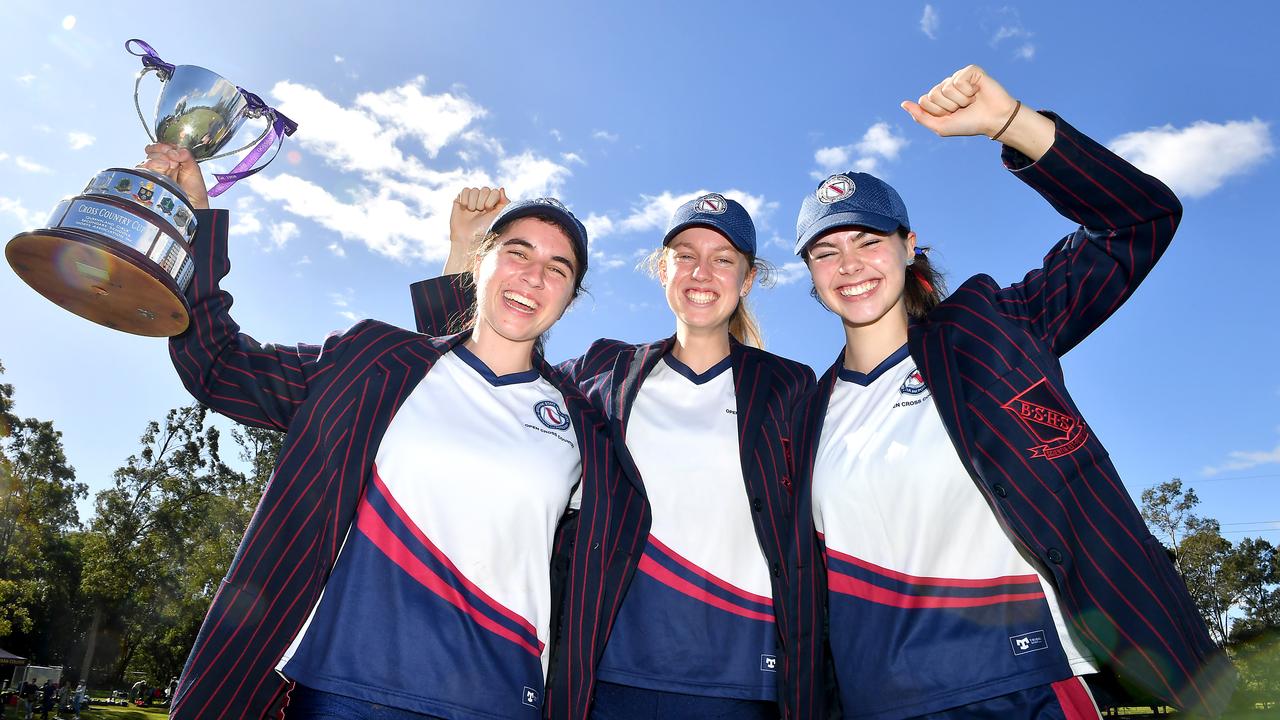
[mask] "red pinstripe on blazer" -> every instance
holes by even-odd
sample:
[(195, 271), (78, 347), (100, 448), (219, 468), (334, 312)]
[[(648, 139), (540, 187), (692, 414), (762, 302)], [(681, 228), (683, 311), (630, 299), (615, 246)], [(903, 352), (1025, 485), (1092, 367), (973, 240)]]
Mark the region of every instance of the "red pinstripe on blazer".
[[(459, 336), (432, 338), (374, 321), (364, 321), (318, 345), (281, 346), (261, 344), (241, 332), (228, 313), (233, 299), (218, 286), (228, 269), (225, 211), (201, 211), (194, 253), (198, 269), (188, 295), (192, 305), (191, 328), (170, 341), (170, 354), (185, 386), (197, 399), (240, 423), (287, 431), (280, 459), (227, 574), (214, 599), (184, 668), (170, 713), (175, 718), (259, 718), (277, 715), (287, 700), (288, 682), (273, 670), (318, 600), (369, 477), (380, 440), (396, 410), (439, 357), (465, 338)], [(636, 513), (607, 513), (599, 508), (639, 501), (617, 462), (604, 417), (573, 387), (536, 355), (535, 367), (562, 392), (583, 454), (583, 524), (576, 513), (567, 513), (558, 529), (553, 564), (553, 603), (562, 598), (570, 545), (594, 547), (578, 561), (593, 567), (607, 563), (612, 581), (620, 583), (611, 558), (631, 552), (642, 533)], [(583, 651), (568, 647), (561, 654)], [(552, 635), (559, 633), (553, 617)]]
[[(781, 658), (778, 701), (786, 718), (814, 718), (823, 684), (813, 679), (810, 656), (820, 652), (821, 618), (814, 604), (793, 604), (788, 587), (797, 583), (813, 584), (820, 557), (798, 558), (795, 516), (798, 510), (791, 480), (790, 415), (799, 398), (813, 386), (813, 372), (805, 365), (734, 342), (730, 352), (737, 400), (740, 460), (752, 514), (757, 536), (771, 570)], [(644, 379), (672, 346), (674, 337), (652, 343), (636, 345), (614, 340), (596, 340), (585, 354), (557, 366), (607, 418), (620, 465), (635, 486), (635, 505), (599, 505), (595, 523), (630, 522), (633, 512), (642, 514), (641, 534), (627, 539), (628, 553), (613, 575), (588, 562), (578, 546), (567, 604), (562, 607), (566, 658), (555, 666), (547, 692), (550, 718), (585, 718), (589, 710), (597, 666), (622, 599), (647, 540), (650, 515), (639, 473), (625, 445), (626, 420)], [(417, 282), (410, 287), (419, 331), (440, 332), (450, 327), (450, 320), (470, 304), (469, 288), (462, 275)], [(590, 646), (590, 652), (570, 651), (581, 645)]]
[[(1058, 590), (1064, 613), (1094, 655), (1124, 678), (1181, 710), (1217, 714), (1226, 706), (1236, 678), (1225, 654), (1210, 641), (1206, 627), (1160, 543), (1152, 537), (1097, 437), (1087, 425), (1067, 392), (1058, 359), (1095, 329), (1129, 297), (1167, 247), (1182, 215), (1179, 201), (1167, 188), (1051, 114), (1058, 126), (1053, 148), (1036, 163), (1006, 147), (1003, 158), (1007, 167), (1081, 228), (1058, 242), (1022, 282), (1003, 288), (985, 274), (970, 278), (923, 320), (911, 324), (908, 345), (961, 459), (1024, 553), (1037, 559)], [(840, 364), (839, 357), (797, 415), (796, 442), (797, 477), (803, 506), (809, 506), (813, 465), (825, 413)], [(814, 602), (810, 588), (796, 588), (799, 602)], [(812, 527), (801, 537), (813, 544)], [(816, 602), (825, 603), (825, 588)]]

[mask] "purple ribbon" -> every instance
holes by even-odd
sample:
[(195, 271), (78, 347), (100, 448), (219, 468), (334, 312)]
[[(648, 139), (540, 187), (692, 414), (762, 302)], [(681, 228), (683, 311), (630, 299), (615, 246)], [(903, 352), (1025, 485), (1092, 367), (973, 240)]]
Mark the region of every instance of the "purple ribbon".
[[(162, 76), (165, 79), (173, 73), (175, 66), (162, 60), (152, 46), (140, 39), (129, 39), (125, 45), (126, 51), (140, 58), (144, 67), (157, 70)], [(132, 46), (135, 42), (143, 52), (136, 52)]]
[[(274, 159), (283, 143), (283, 137), (292, 135), (298, 128), (297, 123), (270, 107), (257, 95), (236, 86), (246, 101), (248, 112), (256, 116), (265, 115), (273, 118), (270, 130), (254, 148), (229, 173), (213, 174), (219, 182), (207, 192), (210, 197), (215, 197), (223, 193), (236, 182), (257, 173)], [(162, 60), (152, 46), (140, 39), (129, 39), (125, 45), (126, 51), (140, 58), (144, 67), (157, 70), (165, 79), (175, 71), (175, 66)], [(273, 144), (280, 142), (270, 160), (257, 167), (253, 167)], [(134, 44), (141, 52), (135, 51)]]
[[(210, 197), (216, 197), (224, 192), (237, 182), (257, 173), (273, 161), (281, 149), (284, 136), (291, 136), (298, 128), (297, 123), (270, 107), (258, 95), (237, 87), (247, 102), (248, 110), (260, 114), (267, 114), (273, 118), (270, 130), (254, 148), (228, 173), (213, 174), (218, 183), (207, 192)], [(279, 144), (269, 160), (258, 167), (253, 167), (266, 152), (278, 139)]]

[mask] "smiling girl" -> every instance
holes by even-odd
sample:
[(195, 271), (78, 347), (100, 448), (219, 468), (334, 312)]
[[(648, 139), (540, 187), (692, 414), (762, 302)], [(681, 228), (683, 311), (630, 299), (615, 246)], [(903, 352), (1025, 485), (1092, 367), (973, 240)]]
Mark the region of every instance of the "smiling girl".
[(375, 321), (363, 321), (317, 345), (265, 345), (242, 333), (229, 313), (232, 297), (218, 286), (227, 271), (227, 212), (207, 210), (203, 181), (188, 151), (151, 145), (145, 167), (177, 179), (201, 210), (194, 250), (197, 270), (189, 292), (192, 326), (169, 343), (172, 359), (185, 385), (197, 399), (240, 423), (287, 432), (279, 463), (192, 649), (171, 709), (174, 718), (275, 718), (285, 704), (288, 718), (541, 718), (545, 678), (553, 653), (578, 654), (582, 647), (553, 647), (555, 596), (565, 590), (551, 569), (561, 565), (579, 507), (604, 501), (618, 472), (603, 420), (573, 386), (560, 381), (533, 348), (577, 295), (587, 266), (586, 228), (552, 197), (513, 203), (490, 221), (471, 266), (477, 300), (469, 333), (431, 338)]
[(852, 171), (828, 177), (801, 203), (795, 249), (810, 270), (816, 296), (841, 322), (845, 346), (799, 414), (796, 460), (803, 506), (809, 508), (824, 559), (830, 648), (844, 718), (1098, 718), (1098, 711), (1081, 677), (1105, 666), (1170, 705), (1211, 714), (1221, 711), (1231, 691), (1233, 672), (1215, 646), (1161, 545), (1150, 535), (1103, 448), (1066, 392), (1059, 358), (1105, 321), (1129, 297), (1170, 243), (1182, 211), (1177, 198), (1166, 188), (1052, 114), (1027, 110), (979, 67), (969, 65), (903, 108), (919, 123), (941, 136), (982, 135), (1002, 141), (1005, 166), (1080, 227), (1053, 246), (1041, 265), (1015, 285), (1002, 287), (987, 275), (973, 276), (943, 301), (940, 279), (917, 248), (917, 236), (900, 195), (882, 179)]
[[(577, 545), (563, 627), (594, 639), (596, 656), (574, 658), (550, 689), (552, 717), (637, 718), (745, 718), (810, 717), (822, 685), (808, 673), (821, 620), (809, 608), (787, 603), (786, 583), (815, 583), (813, 566), (797, 567), (793, 556), (795, 503), (791, 488), (786, 417), (813, 377), (809, 368), (758, 349), (759, 333), (744, 303), (759, 275), (754, 224), (742, 204), (712, 192), (678, 207), (650, 267), (662, 286), (675, 322), (675, 336), (643, 345), (600, 339), (582, 356), (559, 365), (609, 420), (619, 460), (635, 492), (595, 521), (606, 527), (622, 521), (628, 528), (631, 551), (599, 570), (590, 564), (592, 548)], [(448, 317), (467, 302), (463, 278), (448, 276), (415, 284), (413, 294), (420, 330), (437, 332)], [(458, 195), (452, 228), (456, 249), (445, 271), (456, 270), (476, 229), (506, 201), (502, 191), (476, 187)]]

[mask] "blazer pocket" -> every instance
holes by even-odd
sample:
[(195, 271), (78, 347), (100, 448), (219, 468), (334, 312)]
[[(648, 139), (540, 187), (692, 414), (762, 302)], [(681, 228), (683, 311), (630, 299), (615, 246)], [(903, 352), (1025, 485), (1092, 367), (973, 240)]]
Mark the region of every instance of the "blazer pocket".
[(1005, 476), (1032, 475), (1050, 491), (1056, 493), (1079, 479), (1094, 474), (1115, 476), (1107, 454), (1056, 375), (1046, 375), (1032, 359), (1027, 359), (976, 390), (970, 385), (966, 400), (971, 417), (965, 430), (972, 435), (975, 451), (971, 455), (975, 468), (992, 483)]

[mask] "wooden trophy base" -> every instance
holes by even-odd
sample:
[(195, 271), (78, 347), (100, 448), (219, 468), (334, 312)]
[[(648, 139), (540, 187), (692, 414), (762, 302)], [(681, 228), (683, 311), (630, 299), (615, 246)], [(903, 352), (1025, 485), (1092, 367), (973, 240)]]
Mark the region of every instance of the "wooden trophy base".
[(142, 336), (165, 337), (182, 334), (190, 323), (190, 312), (184, 296), (172, 278), (165, 275), (143, 254), (131, 248), (84, 232), (66, 228), (48, 228), (18, 234), (7, 244), (5, 252), (8, 262), (25, 282), (50, 301), (88, 320), (110, 328)]

